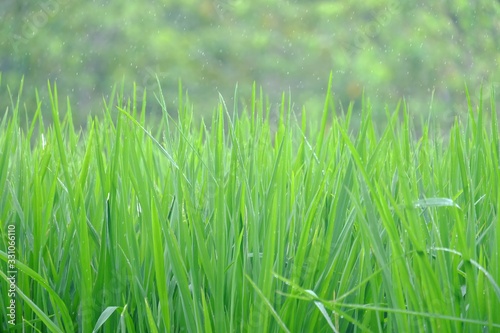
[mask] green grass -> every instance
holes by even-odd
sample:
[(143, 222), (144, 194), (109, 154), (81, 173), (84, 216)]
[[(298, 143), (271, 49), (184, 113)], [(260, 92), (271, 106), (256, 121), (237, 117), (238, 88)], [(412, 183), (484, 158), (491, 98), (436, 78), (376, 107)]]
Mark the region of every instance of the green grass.
[[(144, 110), (136, 110), (133, 102), (107, 101), (102, 117), (89, 119), (85, 132), (74, 127), (69, 102), (60, 107), (56, 89), (51, 89), (51, 113), (41, 104), (34, 118), (22, 125), (22, 98), (14, 97), (0, 125), (0, 331), (33, 332), (349, 332), (491, 332), (500, 331), (500, 216), (500, 173), (498, 124), (495, 111), (490, 115), (470, 104), (465, 123), (458, 120), (443, 140), (430, 122), (417, 138), (408, 112), (403, 106), (387, 114), (387, 126), (378, 133), (373, 123), (369, 103), (364, 104), (359, 128), (354, 132), (351, 112), (337, 116), (329, 90), (322, 114), (304, 110), (299, 116), (290, 111), (292, 102), (284, 96), (276, 125), (260, 92), (254, 90), (251, 104), (241, 111), (221, 101), (211, 121), (197, 123), (180, 87), (178, 117), (173, 118), (165, 111), (160, 123), (149, 125)], [(8, 325), (8, 230), (15, 225), (16, 289), (16, 326)], [(54, 117), (51, 126), (44, 125), (43, 117)], [(162, 94), (156, 99), (165, 106)]]

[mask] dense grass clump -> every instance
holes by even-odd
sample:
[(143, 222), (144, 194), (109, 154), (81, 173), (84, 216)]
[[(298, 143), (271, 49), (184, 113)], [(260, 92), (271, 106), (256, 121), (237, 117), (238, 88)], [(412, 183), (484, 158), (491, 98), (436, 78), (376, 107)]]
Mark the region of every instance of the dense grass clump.
[[(290, 101), (283, 99), (277, 125), (271, 124), (269, 108), (254, 90), (251, 104), (241, 112), (227, 108), (222, 100), (210, 123), (195, 124), (191, 110), (181, 101), (175, 120), (165, 112), (161, 122), (149, 128), (144, 112), (109, 100), (103, 117), (89, 119), (85, 132), (74, 128), (70, 106), (61, 121), (56, 91), (51, 92), (52, 126), (43, 125), (41, 106), (26, 128), (20, 125), (19, 101), (15, 102), (0, 124), (0, 293), (0, 331), (37, 332), (322, 332), (492, 332), (500, 330), (500, 217), (499, 135), (495, 111), (487, 120), (481, 106), (470, 111), (466, 122), (457, 121), (443, 141), (428, 124), (418, 138), (413, 134), (411, 120), (404, 108), (388, 114), (388, 124), (378, 135), (371, 120), (370, 108), (365, 105), (358, 131), (351, 130), (351, 113), (335, 116), (329, 92), (321, 119), (316, 126), (305, 109), (300, 116), (291, 112)], [(15, 322), (11, 322), (9, 274), (15, 269)], [(11, 243), (15, 248), (15, 265), (7, 266), (12, 258)]]

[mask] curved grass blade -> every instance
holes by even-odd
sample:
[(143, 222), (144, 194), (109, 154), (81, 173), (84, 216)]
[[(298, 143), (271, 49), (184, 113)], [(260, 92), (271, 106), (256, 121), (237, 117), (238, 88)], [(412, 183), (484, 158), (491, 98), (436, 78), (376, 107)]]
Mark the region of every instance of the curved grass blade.
[(413, 202), (413, 207), (416, 208), (420, 208), (439, 207), (455, 207), (461, 209), (461, 207), (451, 199), (447, 198), (426, 198), (428, 199), (424, 199), (418, 200)]
[[(64, 333), (64, 331), (59, 328), (49, 317), (46, 313), (45, 313), (28, 297), (16, 286), (17, 294), (18, 295), (22, 298), (37, 315), (47, 327), (51, 332)], [(0, 271), (0, 276), (7, 281), (8, 281), (8, 279), (4, 272)]]
[[(29, 267), (22, 263), (16, 260), (16, 268), (21, 272), (25, 274), (34, 280), (38, 283), (48, 292), (50, 296), (53, 300), (58, 309), (61, 313), (62, 318), (65, 329), (69, 332), (74, 332), (74, 327), (69, 312), (65, 304), (55, 291), (51, 288), (44, 278), (34, 271)], [(8, 258), (7, 254), (0, 250), (0, 259), (1, 259), (7, 262)], [(0, 272), (3, 278), (7, 280), (7, 276), (2, 272)]]
[(109, 318), (119, 307), (115, 306), (109, 306), (111, 307), (107, 307), (101, 314), (97, 321), (92, 333), (96, 333), (97, 331)]

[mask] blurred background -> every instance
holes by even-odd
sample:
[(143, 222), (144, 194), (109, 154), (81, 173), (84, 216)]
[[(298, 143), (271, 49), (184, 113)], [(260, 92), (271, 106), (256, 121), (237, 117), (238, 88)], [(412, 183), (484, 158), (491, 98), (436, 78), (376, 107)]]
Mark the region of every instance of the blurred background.
[(232, 105), (236, 83), (239, 91), (237, 103), (247, 105), (253, 83), (262, 88), (272, 106), (280, 104), (282, 92), (290, 93), (298, 111), (304, 106), (309, 113), (322, 108), (330, 71), (333, 75), (332, 88), (338, 110), (346, 109), (351, 101), (359, 109), (363, 92), (370, 100), (375, 118), (385, 119), (385, 109), (394, 110), (399, 100), (404, 99), (409, 105), (411, 114), (416, 118), (431, 116), (445, 126), (456, 116), (468, 110), (464, 89), (467, 85), (473, 104), (478, 102), (480, 86), (488, 99), (494, 86), (500, 91), (500, 0), (484, 0), (403, 1), (381, 0), (350, 1), (288, 0), (139, 0), (135, 1), (115, 0), (1, 0), (0, 5), (0, 115), (5, 113), (10, 104), (9, 89), (15, 95), (24, 75), (23, 103), (29, 115), (36, 110), (35, 88), (47, 109), (47, 82), (56, 83), (64, 106), (64, 96), (69, 96), (76, 121), (84, 122), (89, 113), (99, 114), (114, 85), (130, 97), (135, 83), (140, 108), (144, 89), (148, 92), (147, 109), (152, 115), (160, 111), (153, 94), (158, 91), (156, 76), (160, 80), (169, 112), (176, 113), (179, 78), (188, 93), (197, 116), (209, 116), (217, 105), (220, 93), (228, 105)]

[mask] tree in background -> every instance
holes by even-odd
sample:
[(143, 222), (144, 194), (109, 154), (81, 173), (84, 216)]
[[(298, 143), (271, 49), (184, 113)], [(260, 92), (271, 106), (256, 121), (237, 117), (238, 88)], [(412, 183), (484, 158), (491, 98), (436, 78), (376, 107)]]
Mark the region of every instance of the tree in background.
[[(351, 100), (359, 104), (364, 88), (376, 111), (383, 114), (384, 106), (394, 107), (399, 99), (405, 98), (417, 116), (428, 111), (432, 92), (435, 91), (433, 108), (442, 120), (465, 109), (464, 83), (468, 85), (473, 97), (477, 97), (480, 85), (490, 86), (499, 82), (500, 42), (499, 3), (483, 0), (473, 2), (453, 0), (436, 3), (421, 3), (373, 0), (366, 2), (310, 1), (176, 0), (127, 2), (123, 0), (98, 0), (90, 2), (74, 0), (44, 0), (36, 2), (5, 0), (0, 5), (2, 19), (0, 47), (0, 68), (3, 86), (17, 87), (21, 77), (25, 76), (25, 99), (28, 112), (34, 112), (34, 89), (38, 88), (43, 100), (47, 80), (57, 82), (61, 97), (68, 94), (82, 121), (88, 112), (101, 110), (102, 98), (107, 98), (114, 85), (124, 82), (125, 95), (132, 95), (132, 82), (136, 82), (137, 102), (141, 103), (144, 89), (151, 97), (157, 89), (156, 76), (160, 79), (172, 111), (176, 109), (177, 84), (180, 78), (197, 110), (201, 115), (210, 113), (216, 105), (219, 91), (230, 102), (237, 82), (242, 103), (248, 97), (252, 83), (262, 86), (272, 103), (279, 103), (282, 91), (290, 92), (297, 105), (305, 104), (308, 110), (320, 108), (330, 71), (334, 74), (333, 88), (337, 101), (345, 107)], [(0, 91), (0, 110), (5, 110), (8, 103), (6, 88)], [(152, 113), (158, 107), (149, 103)]]

